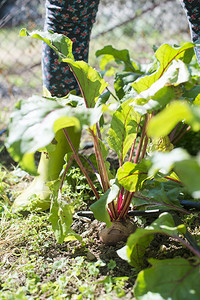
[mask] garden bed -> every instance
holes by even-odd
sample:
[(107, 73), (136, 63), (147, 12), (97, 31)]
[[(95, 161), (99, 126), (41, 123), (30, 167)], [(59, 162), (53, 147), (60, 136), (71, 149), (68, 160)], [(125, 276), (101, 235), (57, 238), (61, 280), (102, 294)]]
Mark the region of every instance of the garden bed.
[[(16, 172), (11, 165), (13, 162), (5, 149), (0, 154), (1, 160), (3, 163), (1, 172), (4, 178), (1, 183), (1, 201), (7, 197), (11, 200), (7, 207), (10, 212), (5, 215), (1, 220), (0, 241), (0, 299), (7, 299), (118, 299), (122, 297), (124, 299), (134, 299), (133, 291), (133, 287), (139, 271), (118, 256), (117, 251), (125, 245), (125, 242), (118, 243), (114, 246), (107, 246), (100, 242), (99, 237), (99, 232), (105, 225), (96, 220), (85, 217), (81, 217), (75, 216), (72, 226), (73, 230), (82, 237), (82, 242), (76, 241), (69, 241), (62, 244), (58, 244), (55, 239), (48, 219), (49, 212), (40, 214), (32, 213), (25, 217), (18, 215), (13, 215), (10, 210), (10, 206), (19, 188), (22, 189), (31, 179), (29, 175), (24, 176), (24, 173)], [(171, 259), (177, 257), (192, 258), (193, 254), (172, 238), (163, 235), (157, 234), (146, 251), (143, 262), (142, 268), (146, 268), (150, 267), (148, 259), (152, 257), (159, 259)], [(193, 219), (192, 216), (184, 219), (190, 226), (192, 235), (198, 236), (200, 223)], [(153, 222), (156, 217), (139, 217), (131, 219), (139, 224), (137, 225), (143, 227)], [(87, 195), (82, 194), (85, 196), (84, 207), (85, 210), (89, 209)], [(75, 205), (77, 205), (77, 194), (72, 195)], [(6, 184), (3, 190), (3, 183)]]

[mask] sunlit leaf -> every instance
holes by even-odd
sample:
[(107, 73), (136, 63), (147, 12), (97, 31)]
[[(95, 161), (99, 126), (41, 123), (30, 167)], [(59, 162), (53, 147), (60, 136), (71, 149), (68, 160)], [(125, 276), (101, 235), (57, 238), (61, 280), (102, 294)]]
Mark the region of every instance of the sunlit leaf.
[(118, 169), (117, 176), (119, 183), (127, 190), (131, 192), (133, 192), (138, 191), (141, 187), (143, 183), (148, 177), (148, 173), (147, 168), (143, 163), (137, 164), (132, 163), (130, 162), (126, 162), (122, 167)]
[(41, 40), (48, 44), (59, 56), (60, 60), (67, 63), (70, 67), (75, 76), (76, 79), (79, 85), (87, 107), (94, 107), (96, 102), (97, 102), (98, 98), (102, 93), (108, 84), (104, 80), (96, 70), (89, 66), (86, 62), (82, 61), (75, 61), (72, 52), (72, 44), (71, 40), (62, 34), (54, 33), (50, 31), (46, 32), (34, 31), (36, 32), (29, 33), (26, 29), (22, 29), (19, 36), (30, 36), (37, 39)]
[(88, 107), (94, 107), (98, 99), (105, 89), (108, 84), (106, 83), (99, 73), (85, 62), (83, 61), (76, 61), (76, 62), (70, 59), (66, 58), (61, 61), (68, 63), (68, 64), (75, 75), (81, 89), (82, 94), (85, 100), (87, 108)]
[(172, 100), (177, 99), (177, 90), (180, 89), (178, 85), (189, 80), (190, 75), (188, 70), (183, 62), (179, 60), (180, 61), (174, 61), (163, 75), (147, 89), (138, 94), (134, 99), (132, 104), (135, 110), (142, 115), (152, 111), (159, 110)]
[(108, 228), (109, 227), (111, 226), (111, 221), (110, 216), (107, 209), (108, 208), (108, 204), (112, 202), (112, 201), (116, 199), (119, 192), (119, 188), (118, 185), (114, 184), (111, 187), (100, 199), (90, 206), (90, 208), (93, 212), (96, 219), (102, 222), (105, 222)]
[(141, 74), (130, 72), (116, 72), (115, 75), (114, 82), (114, 86), (116, 94), (120, 100), (121, 99), (125, 96), (125, 95), (131, 88), (130, 84), (134, 82), (140, 75)]
[(150, 121), (147, 128), (147, 134), (152, 137), (159, 137), (168, 135), (178, 122), (183, 121), (192, 127), (193, 130), (196, 131), (200, 130), (200, 107), (198, 106), (191, 106), (185, 101), (175, 101), (171, 103), (164, 109), (150, 120)]
[[(194, 104), (196, 104), (196, 105), (200, 105), (200, 93), (196, 97), (194, 101)], [(200, 91), (199, 91), (200, 92)]]
[(107, 140), (111, 149), (115, 150), (116, 151), (119, 158), (119, 160), (123, 162), (128, 151), (133, 143), (136, 136), (137, 129), (137, 125), (139, 122), (140, 118), (139, 116), (129, 104), (129, 101), (127, 101), (122, 104), (116, 111), (113, 115), (111, 122), (111, 126), (108, 132), (108, 138)]
[(152, 166), (149, 171), (149, 175), (155, 175), (159, 171), (164, 174), (166, 174), (173, 169), (177, 174), (180, 180), (191, 194), (195, 199), (195, 197), (200, 198), (200, 161), (199, 156), (195, 157), (190, 156), (185, 150), (180, 148), (177, 148), (168, 153), (164, 153), (158, 152), (159, 153), (154, 153), (151, 159), (152, 163)]
[(15, 111), (12, 113), (8, 129), (8, 136), (6, 144), (9, 151), (12, 156), (17, 162), (21, 162), (23, 167), (29, 172), (34, 173), (33, 155), (35, 151), (44, 147), (51, 143), (51, 142), (55, 136), (56, 132), (63, 128), (70, 127), (74, 127), (79, 132), (83, 126), (92, 126), (98, 121), (101, 115), (101, 107), (94, 109), (88, 109), (79, 107), (73, 108), (69, 106), (63, 106), (57, 102), (52, 100), (46, 99), (40, 96), (33, 96), (25, 101), (20, 101)]
[(125, 67), (125, 71), (129, 71), (134, 72), (139, 70), (135, 63), (134, 63), (131, 61), (129, 53), (127, 49), (122, 50), (118, 50), (114, 48), (110, 45), (108, 45), (103, 48), (104, 49), (99, 50), (96, 52), (96, 56), (98, 57), (102, 55), (105, 55), (105, 57), (103, 61), (101, 66), (103, 71), (105, 68), (106, 64), (112, 60), (114, 60), (118, 63), (122, 63), (123, 62)]
[(159, 66), (157, 70), (153, 74), (142, 77), (132, 84), (133, 88), (137, 91), (138, 94), (150, 88), (150, 86), (160, 78), (164, 74), (171, 64), (173, 60), (181, 60), (185, 63), (189, 63), (194, 53), (193, 49), (194, 45), (195, 44), (189, 43), (185, 43), (183, 46), (179, 47), (172, 47), (168, 44), (164, 44), (156, 51), (155, 56), (159, 63)]
[(176, 148), (169, 152), (156, 152), (152, 155), (151, 159), (152, 165), (149, 171), (149, 173), (152, 177), (153, 176), (159, 171), (164, 174), (167, 175), (171, 170), (174, 166), (174, 163), (180, 161), (186, 160), (190, 158), (190, 157), (186, 150), (180, 148)]
[(28, 29), (22, 28), (19, 35), (22, 37), (27, 36), (29, 36), (42, 41), (44, 42), (52, 48), (58, 55), (60, 59), (67, 57), (73, 60), (74, 60), (74, 58), (72, 52), (72, 42), (69, 38), (62, 34), (51, 32), (53, 31), (48, 31), (44, 32), (36, 30), (36, 31), (31, 32), (31, 33), (26, 30)]

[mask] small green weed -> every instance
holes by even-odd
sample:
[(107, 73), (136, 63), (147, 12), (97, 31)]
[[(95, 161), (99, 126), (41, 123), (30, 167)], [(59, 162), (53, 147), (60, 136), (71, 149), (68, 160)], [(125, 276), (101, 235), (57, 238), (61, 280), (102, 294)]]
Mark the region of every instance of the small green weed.
[[(74, 165), (70, 169), (66, 176), (66, 179), (64, 184), (62, 190), (63, 195), (68, 198), (71, 203), (73, 203), (75, 210), (80, 210), (87, 209), (89, 205), (95, 201), (95, 197), (85, 177), (82, 173), (79, 168)], [(95, 187), (99, 186), (99, 182), (95, 182), (97, 183), (94, 183)]]
[[(53, 262), (47, 262), (41, 255), (39, 258), (35, 255), (27, 256), (25, 260), (18, 261), (18, 266), (15, 271), (9, 270), (6, 281), (3, 275), (0, 276), (1, 284), (0, 299), (40, 299), (40, 297), (45, 297), (45, 299), (98, 299), (99, 290), (103, 288), (106, 294), (104, 299), (111, 299), (106, 297), (111, 293), (120, 298), (125, 295), (125, 291), (123, 289), (125, 285), (125, 281), (129, 278), (113, 278), (110, 276), (106, 276), (103, 280), (99, 280), (100, 276), (100, 269), (105, 266), (105, 263), (100, 260), (96, 262), (89, 262), (83, 257), (78, 257), (71, 259), (64, 257)], [(18, 298), (13, 298), (16, 293)]]

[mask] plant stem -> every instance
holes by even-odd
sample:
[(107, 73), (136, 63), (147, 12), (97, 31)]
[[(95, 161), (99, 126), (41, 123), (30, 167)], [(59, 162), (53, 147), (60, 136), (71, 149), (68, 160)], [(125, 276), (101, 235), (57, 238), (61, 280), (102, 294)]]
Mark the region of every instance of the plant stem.
[(146, 200), (150, 202), (151, 203), (153, 203), (159, 205), (164, 205), (172, 209), (176, 209), (174, 210), (179, 211), (185, 214), (190, 215), (191, 213), (186, 210), (182, 208), (177, 207), (169, 204), (165, 202), (162, 202), (156, 201), (142, 195), (140, 196), (136, 194), (135, 197), (135, 198), (143, 200)]
[(149, 139), (146, 133), (146, 130), (147, 124), (150, 118), (150, 116), (148, 113), (145, 117), (145, 122), (143, 128), (144, 126), (144, 133), (145, 131), (144, 138), (144, 143), (141, 156), (140, 161), (145, 157), (146, 152)]
[(117, 200), (117, 203), (118, 213), (120, 213), (122, 205), (124, 191), (124, 187), (121, 187), (121, 190)]
[(141, 118), (140, 121), (138, 124), (137, 129), (136, 136), (134, 140), (133, 145), (132, 145), (129, 157), (129, 162), (133, 161), (132, 160), (133, 155), (135, 148), (136, 141), (137, 139), (140, 126)]
[(62, 179), (59, 189), (61, 191), (63, 186), (66, 175), (71, 165), (74, 158), (74, 155), (72, 155), (69, 160), (65, 169)]
[(170, 141), (171, 143), (176, 144), (185, 133), (191, 129), (191, 127), (186, 124), (184, 124), (180, 122), (179, 122), (172, 131), (169, 135)]
[[(146, 127), (148, 119), (148, 115), (146, 115), (145, 118), (140, 139), (139, 144), (137, 149), (135, 158), (134, 163), (138, 163), (139, 161), (139, 159), (143, 159), (145, 155), (147, 146), (148, 144), (148, 138), (146, 134)], [(122, 201), (118, 202), (121, 204), (119, 208), (119, 205), (118, 208), (119, 214), (118, 219), (123, 219), (127, 215), (132, 198), (134, 194), (134, 192), (130, 192), (126, 190), (124, 195), (123, 197), (124, 190), (125, 189), (122, 189), (120, 195), (120, 200)], [(138, 134), (139, 129), (141, 120), (140, 119), (139, 125), (138, 123), (136, 137), (133, 143), (129, 157), (129, 161), (131, 161), (133, 156), (134, 148), (135, 150), (135, 145)], [(141, 155), (141, 151), (142, 149), (142, 153)], [(144, 146), (143, 144), (144, 141)], [(142, 147), (143, 145), (143, 149)]]
[[(102, 185), (104, 192), (108, 190), (110, 186), (108, 177), (104, 161), (102, 155), (99, 143), (97, 138), (92, 130), (90, 129), (91, 134), (92, 134), (97, 162)], [(77, 162), (81, 170), (85, 176), (95, 195), (98, 200), (100, 197), (97, 191), (88, 175), (79, 158), (74, 148), (66, 131), (66, 129), (64, 132), (67, 139), (71, 147), (74, 154), (75, 159)], [(80, 88), (81, 93), (84, 99), (85, 104), (86, 108), (88, 108), (88, 104), (82, 88), (78, 79), (75, 73), (71, 67), (70, 68), (71, 70), (76, 79), (77, 82)], [(115, 208), (114, 203), (113, 202), (108, 205), (108, 206), (110, 210), (110, 216), (114, 218), (116, 217)], [(112, 94), (117, 101), (119, 100)], [(98, 125), (97, 127), (97, 133), (98, 131)], [(100, 134), (100, 129), (99, 132)]]
[(110, 92), (110, 93), (117, 102), (119, 102), (119, 99), (111, 92), (107, 86), (106, 89), (109, 93)]
[(76, 82), (77, 82), (81, 92), (81, 94), (83, 97), (85, 104), (86, 108), (88, 108), (88, 104), (84, 93), (81, 85), (79, 81), (77, 76), (76, 75), (76, 74), (73, 69), (70, 65), (69, 63), (68, 65), (74, 76), (76, 80)]
[(114, 202), (113, 200), (112, 202), (108, 204), (108, 207), (111, 213), (112, 219), (116, 220), (118, 215), (118, 214), (115, 207)]
[[(104, 193), (105, 192), (110, 188), (109, 180), (105, 164), (102, 154), (100, 145), (97, 137), (92, 129), (90, 129), (90, 132), (93, 138), (95, 153), (99, 171), (99, 173), (103, 189)], [(117, 215), (117, 210), (113, 201), (107, 205), (110, 211), (109, 214), (110, 212), (111, 219), (116, 219)]]
[(175, 236), (173, 236), (174, 238), (185, 246), (199, 258), (200, 258), (200, 252), (184, 240), (182, 238)]
[(63, 131), (72, 150), (74, 154), (74, 158), (79, 166), (81, 170), (85, 176), (88, 182), (88, 183), (93, 191), (93, 192), (98, 200), (100, 197), (90, 178), (87, 173), (77, 153), (75, 149), (67, 132), (65, 128), (63, 128)]
[(131, 201), (134, 194), (134, 192), (130, 192), (126, 190), (124, 197), (122, 206), (124, 206), (121, 209), (118, 219), (122, 219), (125, 218), (128, 212)]
[(91, 129), (90, 128), (90, 133), (92, 134), (94, 145), (95, 153), (99, 170), (99, 172), (103, 188), (104, 192), (105, 192), (110, 188), (108, 176), (106, 168), (102, 154), (98, 139), (93, 130)]
[(145, 135), (144, 145), (143, 148), (140, 160), (142, 160), (145, 156), (146, 152), (149, 139), (147, 135)]
[(99, 123), (96, 123), (97, 132), (98, 136), (98, 137), (102, 142), (102, 138), (100, 130)]
[[(193, 237), (187, 229), (186, 228), (186, 233), (185, 231), (184, 236), (187, 240), (192, 248), (196, 250), (194, 251), (197, 251), (199, 254), (200, 256), (200, 248)], [(172, 214), (174, 221), (175, 225), (177, 226), (182, 224), (183, 223), (182, 221), (177, 214), (173, 213)]]
[(177, 123), (173, 130), (170, 132), (169, 136), (170, 142), (173, 142), (174, 138), (177, 133), (178, 129), (179, 128), (181, 123), (179, 123), (181, 122)]
[(142, 131), (139, 143), (137, 148), (136, 155), (134, 161), (134, 163), (138, 163), (139, 161), (141, 151), (145, 135), (146, 135), (146, 130), (147, 120), (148, 118), (146, 114), (145, 117), (144, 123), (142, 129)]
[(123, 218), (127, 216), (131, 202), (135, 192), (129, 192), (129, 194), (127, 198), (126, 209), (125, 208), (124, 213), (122, 217)]
[[(125, 190), (124, 195), (122, 198), (121, 210), (123, 209), (126, 204), (126, 201), (129, 194), (129, 191)], [(122, 211), (120, 211), (120, 212), (121, 212)]]
[(92, 169), (97, 178), (98, 181), (101, 185), (102, 189), (103, 189), (100, 176), (97, 169), (96, 169), (90, 160), (90, 159), (84, 156), (83, 155), (83, 159), (88, 162)]
[(175, 137), (174, 141), (173, 142), (175, 145), (189, 130), (190, 132), (191, 126), (189, 126), (183, 131), (182, 129), (182, 132), (178, 135), (180, 136)]
[(179, 180), (174, 179), (169, 177), (170, 176), (167, 176), (163, 177), (174, 182), (181, 184), (181, 181)]

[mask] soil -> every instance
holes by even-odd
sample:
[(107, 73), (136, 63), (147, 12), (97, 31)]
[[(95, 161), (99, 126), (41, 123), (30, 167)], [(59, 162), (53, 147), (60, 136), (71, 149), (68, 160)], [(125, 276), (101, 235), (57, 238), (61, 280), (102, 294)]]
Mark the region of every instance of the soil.
[[(126, 296), (122, 299), (133, 299), (133, 292), (132, 294), (133, 287), (138, 271), (136, 270), (118, 256), (116, 251), (124, 246), (126, 242), (120, 242), (115, 245), (107, 246), (99, 241), (99, 231), (105, 226), (96, 220), (89, 222), (82, 218), (78, 218), (73, 221), (72, 229), (81, 235), (84, 239), (88, 238), (86, 243), (83, 247), (80, 242), (76, 241), (70, 242), (65, 242), (62, 244), (57, 244), (53, 236), (48, 238), (49, 242), (47, 247), (41, 244), (41, 247), (39, 257), (50, 264), (64, 258), (68, 261), (68, 264), (73, 264), (74, 259), (81, 256), (89, 262), (94, 262), (100, 259), (105, 263), (105, 266), (100, 267), (100, 272), (97, 280), (103, 280), (105, 276), (120, 277), (126, 276), (129, 278), (126, 282), (124, 288)], [(147, 250), (144, 260), (143, 268), (149, 267), (148, 258), (152, 257), (160, 259), (172, 258), (176, 256), (187, 257), (192, 256), (190, 252), (181, 246), (173, 240), (162, 235), (156, 235), (155, 239), (152, 241), (150, 246)], [(45, 270), (37, 270), (37, 274), (42, 282), (50, 281), (54, 282), (58, 277), (61, 272), (58, 271), (50, 273), (48, 268)], [(26, 241), (14, 245), (14, 249), (8, 242), (7, 248), (11, 247), (13, 254), (9, 256), (9, 265), (15, 265), (18, 261), (18, 255), (20, 255), (20, 247), (26, 247)], [(75, 295), (78, 291), (76, 286), (72, 284), (68, 286), (68, 292)], [(116, 262), (116, 267), (111, 270), (107, 267), (111, 259)], [(97, 297), (105, 293), (100, 285), (95, 292)], [(20, 285), (25, 285), (25, 278), (21, 277), (20, 279)], [(28, 255), (32, 255), (33, 251), (28, 248)], [(1, 269), (0, 274), (5, 271), (9, 267), (5, 265), (6, 269)], [(1, 257), (2, 261), (6, 258), (6, 253)], [(45, 295), (43, 295), (41, 299), (45, 299)], [(61, 271), (65, 273), (65, 268)], [(113, 299), (118, 299), (113, 295)]]
[[(59, 260), (64, 259), (68, 262), (66, 267), (73, 264), (75, 258), (82, 257), (88, 262), (95, 262), (101, 259), (105, 264), (105, 266), (100, 267), (100, 272), (98, 276), (99, 281), (104, 280), (106, 276), (119, 277), (128, 277), (123, 288), (125, 292), (123, 299), (134, 299), (133, 290), (133, 286), (138, 273), (138, 271), (118, 256), (116, 251), (124, 246), (126, 242), (120, 242), (115, 245), (107, 246), (100, 241), (99, 236), (99, 232), (103, 229), (104, 225), (96, 220), (90, 221), (80, 217), (74, 220), (72, 228), (86, 240), (86, 244), (84, 246), (78, 241), (65, 242), (62, 244), (57, 244), (53, 236), (48, 237), (48, 248), (41, 244), (40, 252), (38, 258), (43, 261), (48, 263), (54, 263)], [(146, 252), (142, 268), (149, 267), (148, 258), (153, 257), (159, 259), (173, 258), (178, 256), (187, 258), (193, 256), (188, 250), (184, 248), (178, 243), (171, 238), (161, 235), (156, 235)], [(56, 281), (59, 275), (66, 271), (67, 269), (62, 269), (62, 271), (50, 272), (48, 268), (40, 271), (39, 265), (38, 267), (37, 274), (42, 282)], [(11, 266), (18, 263), (18, 255), (20, 255), (20, 247), (27, 247), (26, 242), (26, 241), (13, 245), (6, 244), (8, 250), (9, 248), (13, 251), (9, 258), (9, 265)], [(68, 294), (72, 295), (78, 293), (77, 286), (70, 282), (68, 286)], [(98, 285), (95, 291), (95, 299), (104, 294), (105, 292), (104, 288), (100, 285)], [(109, 263), (112, 259), (116, 263), (116, 267), (113, 270), (108, 268)], [(23, 277), (19, 279), (21, 287), (26, 284), (26, 278), (22, 276)], [(4, 265), (6, 266), (0, 270), (0, 275), (6, 271), (7, 271), (8, 265)], [(32, 255), (34, 253), (32, 249), (27, 248), (28, 255)], [(49, 293), (42, 295), (40, 299), (46, 299)], [(111, 293), (112, 299), (119, 299), (116, 295)], [(6, 253), (1, 257), (2, 261), (6, 259)]]

